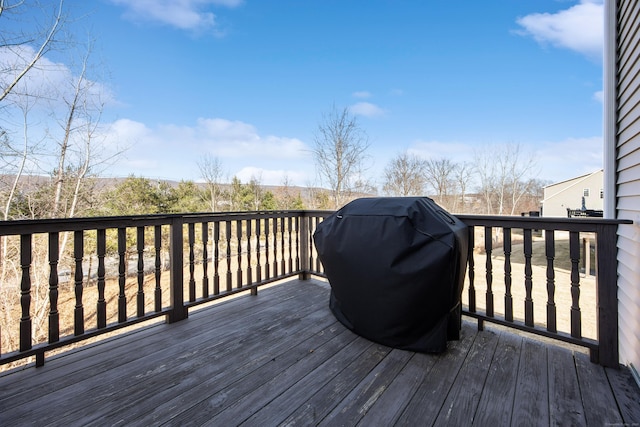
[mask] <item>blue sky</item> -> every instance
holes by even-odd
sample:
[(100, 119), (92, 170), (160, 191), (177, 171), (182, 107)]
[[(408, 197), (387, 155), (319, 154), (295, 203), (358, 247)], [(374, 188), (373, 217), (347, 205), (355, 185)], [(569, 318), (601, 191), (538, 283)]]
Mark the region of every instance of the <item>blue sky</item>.
[(229, 179), (237, 175), (244, 183), (254, 176), (264, 184), (280, 185), (286, 175), (294, 185), (318, 185), (310, 151), (317, 126), (332, 106), (349, 108), (369, 137), (371, 160), (367, 175), (380, 186), (387, 161), (406, 150), (426, 158), (448, 158), (455, 162), (473, 161), (473, 151), (492, 144), (518, 143), (537, 161), (540, 179), (561, 181), (602, 167), (602, 1), (542, 0), (437, 1), (415, 0), (102, 0), (91, 2), (68, 0), (67, 4), (75, 16), (85, 15), (76, 25), (96, 39), (92, 60), (98, 63), (109, 100), (103, 116), (105, 146), (127, 146), (124, 156), (101, 174), (109, 176), (140, 176), (181, 180), (199, 180), (198, 162), (207, 154), (218, 157)]

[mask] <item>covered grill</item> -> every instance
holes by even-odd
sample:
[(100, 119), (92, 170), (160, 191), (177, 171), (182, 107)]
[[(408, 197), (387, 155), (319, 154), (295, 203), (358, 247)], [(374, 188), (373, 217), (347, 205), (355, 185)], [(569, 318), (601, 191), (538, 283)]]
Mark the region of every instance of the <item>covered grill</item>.
[(354, 332), (373, 341), (396, 348), (422, 352), (440, 352), (445, 350), (447, 340), (459, 338), (461, 315), (461, 296), (466, 268), (468, 241), (467, 226), (427, 198), (408, 197), (394, 198), (368, 198), (358, 199), (346, 205), (319, 224), (314, 235), (315, 244), (331, 286), (330, 307), (337, 319)]

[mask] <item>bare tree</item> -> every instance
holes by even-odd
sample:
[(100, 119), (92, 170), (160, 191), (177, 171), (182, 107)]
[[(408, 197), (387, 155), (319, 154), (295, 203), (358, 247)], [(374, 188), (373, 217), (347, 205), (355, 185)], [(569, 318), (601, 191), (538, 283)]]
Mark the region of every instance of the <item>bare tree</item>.
[(224, 173), (221, 161), (218, 157), (211, 156), (210, 154), (206, 154), (198, 164), (198, 167), (202, 178), (205, 180), (209, 194), (211, 211), (214, 212), (218, 210), (218, 204), (222, 194), (222, 187), (221, 185)]
[(457, 166), (450, 159), (444, 158), (437, 159), (430, 159), (425, 162), (425, 169), (426, 181), (433, 189), (435, 193), (434, 196), (436, 202), (445, 208), (450, 209), (448, 201), (448, 197), (452, 192), (455, 185), (453, 178), (455, 170)]
[[(53, 46), (56, 42), (56, 36), (61, 29), (64, 21), (64, 1), (60, 0), (51, 6), (49, 22), (45, 27), (35, 29), (31, 32), (20, 31), (12, 33), (5, 30), (5, 25), (0, 33), (0, 49), (7, 49), (15, 53), (15, 57), (21, 59), (13, 64), (4, 64), (0, 69), (0, 104), (4, 101), (28, 72), (36, 66), (38, 62)], [(41, 8), (42, 4), (21, 0), (0, 0), (0, 18), (9, 20), (11, 16), (19, 16), (23, 11)], [(30, 58), (25, 62), (24, 54), (29, 54)], [(37, 49), (30, 48), (35, 44)]]
[(314, 140), (313, 152), (318, 174), (323, 182), (330, 187), (333, 204), (336, 209), (344, 203), (346, 197), (353, 189), (354, 185), (358, 180), (362, 180), (362, 173), (367, 156), (366, 152), (369, 146), (367, 135), (360, 127), (355, 117), (350, 114), (348, 109), (338, 110), (334, 106), (328, 114), (324, 116), (318, 127)]
[(41, 141), (34, 141), (35, 138), (30, 135), (30, 123), (29, 118), (31, 109), (34, 107), (36, 98), (24, 95), (17, 96), (20, 100), (15, 104), (22, 114), (22, 143), (20, 146), (12, 144), (5, 130), (0, 141), (0, 151), (2, 154), (3, 167), (12, 173), (10, 188), (5, 197), (3, 217), (5, 221), (11, 219), (10, 214), (13, 203), (19, 189), (19, 184), (29, 160), (34, 154)]
[(455, 183), (456, 191), (457, 195), (451, 208), (452, 212), (458, 212), (462, 213), (466, 212), (466, 194), (467, 188), (473, 177), (473, 169), (472, 165), (466, 162), (458, 164), (453, 173), (453, 179)]
[(478, 190), (484, 199), (486, 214), (494, 214), (494, 202), (496, 183), (496, 167), (493, 150), (489, 147), (485, 147), (482, 149), (474, 150), (474, 170), (479, 182), (479, 186)]
[(425, 160), (415, 155), (404, 152), (389, 161), (384, 171), (385, 180), (383, 187), (384, 194), (395, 196), (418, 196), (424, 194), (425, 187), (427, 182), (425, 174), (426, 164)]
[(532, 182), (529, 176), (534, 174), (536, 164), (534, 155), (526, 155), (519, 144), (502, 144), (482, 148), (475, 152), (475, 169), (480, 182), (480, 190), (485, 199), (488, 214), (513, 215), (518, 209), (519, 200), (528, 192)]
[[(80, 197), (86, 194), (85, 184), (89, 178), (100, 170), (107, 167), (125, 151), (121, 148), (114, 145), (105, 150), (104, 141), (104, 127), (101, 121), (105, 106), (110, 98), (109, 90), (97, 80), (88, 77), (94, 67), (90, 67), (90, 58), (93, 52), (93, 44), (91, 40), (86, 46), (78, 70), (77, 77), (70, 74), (65, 87), (61, 89), (59, 98), (63, 101), (62, 108), (51, 107), (61, 112), (62, 118), (59, 122), (61, 133), (57, 139), (57, 148), (56, 152), (57, 168), (53, 171), (55, 190), (53, 205), (54, 215), (72, 217), (76, 215)], [(71, 202), (67, 203), (68, 209), (63, 212), (59, 209), (65, 181), (68, 181)]]

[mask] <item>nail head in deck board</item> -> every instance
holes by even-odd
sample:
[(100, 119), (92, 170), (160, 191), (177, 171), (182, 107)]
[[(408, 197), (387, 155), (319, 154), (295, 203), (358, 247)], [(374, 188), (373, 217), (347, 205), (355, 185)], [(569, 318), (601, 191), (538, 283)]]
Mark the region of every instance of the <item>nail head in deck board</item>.
[(549, 406), (549, 417), (551, 425), (586, 425), (584, 409), (582, 404), (575, 363), (573, 354), (570, 350), (558, 347), (549, 347), (547, 352), (548, 356)]
[(542, 343), (528, 339), (524, 339), (521, 351), (512, 419), (512, 425), (521, 425), (532, 424), (549, 425), (549, 405), (548, 400), (547, 349)]
[(522, 337), (502, 331), (500, 335), (497, 347), (493, 357), (474, 419), (474, 425), (481, 426), (504, 426), (510, 424), (512, 415), (520, 353), (522, 344)]
[(477, 407), (498, 341), (498, 334), (493, 331), (488, 330), (477, 335), (457, 376), (453, 385), (450, 389), (441, 411), (434, 425), (470, 425), (473, 421)]
[[(610, 390), (609, 381), (606, 375), (604, 368), (591, 362), (586, 354), (577, 353), (574, 355), (581, 395), (581, 400), (584, 406), (585, 412), (586, 424), (596, 426), (610, 424), (614, 425), (622, 422), (622, 417), (618, 411), (616, 401)], [(597, 394), (592, 391), (599, 390)]]

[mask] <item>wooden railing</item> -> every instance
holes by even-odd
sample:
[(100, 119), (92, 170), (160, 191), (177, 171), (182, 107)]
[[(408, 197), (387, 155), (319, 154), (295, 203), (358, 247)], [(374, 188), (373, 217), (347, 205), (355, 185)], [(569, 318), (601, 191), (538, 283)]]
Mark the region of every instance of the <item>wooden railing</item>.
[(163, 316), (171, 323), (187, 318), (190, 308), (244, 291), (255, 294), (259, 286), (297, 275), (308, 279), (310, 262), (315, 262), (310, 228), (319, 220), (312, 212), (290, 211), (215, 214), (165, 215), (0, 222), (0, 295), (3, 311), (0, 321), (0, 365), (35, 356), (37, 367), (44, 363), (46, 353), (61, 347)]
[[(212, 214), (165, 215), (0, 222), (0, 296), (4, 315), (0, 322), (0, 365), (35, 356), (36, 367), (44, 364), (45, 354), (58, 348), (144, 322), (164, 317), (168, 323), (187, 319), (190, 308), (241, 292), (256, 294), (259, 286), (294, 276), (306, 279), (311, 275), (324, 276), (322, 265), (315, 251), (312, 235), (317, 225), (330, 211), (284, 211)], [(617, 366), (616, 227), (619, 221), (585, 218), (577, 219), (474, 216), (460, 215), (469, 228), (469, 261), (464, 296), (465, 314), (477, 318), (480, 328), (487, 321), (588, 347), (593, 361), (608, 366)], [(586, 307), (581, 298), (580, 233), (587, 233), (596, 243), (595, 305)], [(583, 333), (583, 317), (592, 316), (597, 327), (593, 338)], [(556, 296), (564, 286), (569, 288), (570, 304), (564, 307), (557, 303)], [(560, 233), (567, 233), (568, 256), (556, 253)], [(570, 329), (565, 332), (557, 320), (564, 309), (570, 313)], [(545, 276), (537, 277), (541, 257), (535, 257), (541, 242), (544, 248)], [(568, 285), (556, 276), (565, 269), (570, 278)], [(540, 305), (545, 308), (546, 316), (535, 316)], [(545, 295), (544, 302), (535, 297), (542, 288)], [(493, 271), (500, 263), (502, 272)]]
[[(619, 365), (618, 352), (617, 267), (616, 253), (617, 227), (623, 221), (588, 218), (573, 219), (459, 215), (458, 217), (469, 226), (469, 254), (465, 314), (477, 318), (480, 327), (487, 321), (590, 348), (591, 361), (615, 368)], [(589, 261), (591, 257), (589, 247), (582, 243), (591, 239), (596, 241), (596, 275), (591, 279)], [(514, 237), (518, 236), (518, 255), (522, 261), (513, 263), (515, 252)], [(588, 337), (584, 333), (586, 317), (593, 325)], [(494, 259), (498, 259), (503, 267), (502, 271), (493, 271)], [(559, 325), (560, 315), (567, 318), (567, 325), (562, 331)], [(481, 289), (477, 286), (478, 278), (484, 274)], [(516, 287), (522, 296), (518, 301), (514, 296)], [(498, 311), (494, 308), (500, 299), (502, 310)], [(522, 315), (517, 317), (514, 313), (518, 306)], [(476, 262), (479, 258), (484, 261), (484, 268)], [(483, 241), (477, 242), (478, 235), (483, 236)], [(501, 289), (496, 293), (496, 284)], [(516, 279), (516, 266), (519, 270)], [(586, 265), (584, 271), (579, 267)]]
[[(617, 261), (616, 252), (617, 226), (628, 221), (593, 218), (549, 218), (508, 216), (457, 215), (469, 228), (468, 261), (463, 299), (463, 314), (477, 319), (480, 330), (486, 321), (588, 348), (592, 362), (611, 367), (618, 367)], [(591, 263), (590, 241), (595, 241), (595, 277), (590, 277)], [(311, 264), (313, 274), (324, 275), (319, 261)]]

